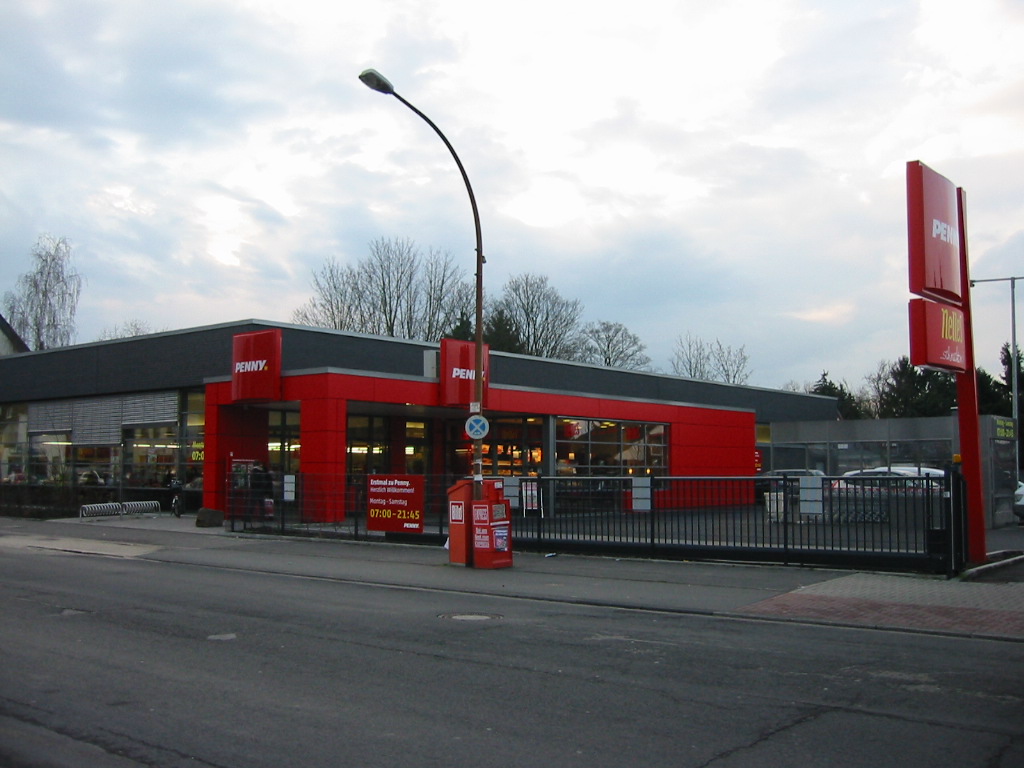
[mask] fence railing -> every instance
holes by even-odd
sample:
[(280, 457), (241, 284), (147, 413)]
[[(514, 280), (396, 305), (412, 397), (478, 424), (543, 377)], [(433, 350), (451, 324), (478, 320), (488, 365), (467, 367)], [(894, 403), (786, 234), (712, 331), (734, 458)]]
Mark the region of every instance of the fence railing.
[[(157, 487), (107, 485), (103, 486), (83, 486), (0, 483), (0, 513), (5, 515), (44, 518), (72, 517), (77, 515), (83, 505), (118, 504), (143, 501), (148, 502), (157, 501), (161, 510), (170, 511), (172, 499), (176, 492), (169, 488)], [(181, 492), (187, 511), (196, 511), (202, 504), (202, 491), (198, 489), (187, 489)]]
[[(576, 476), (501, 478), (512, 521), (513, 548), (524, 550), (621, 554), (646, 557), (739, 560), (850, 567), (887, 568), (953, 574), (963, 568), (967, 549), (964, 482), (960, 474), (951, 471), (944, 476), (814, 477), (586, 477)], [(447, 493), (458, 477), (423, 476), (422, 497), (415, 502), (415, 525), (381, 529), (379, 507), (371, 504), (367, 477), (303, 474), (276, 479), (269, 500), (239, 487), (228, 491), (224, 514), (232, 529), (330, 536), (368, 540), (396, 539), (443, 544), (448, 531)], [(109, 487), (79, 489), (0, 485), (0, 513), (35, 516), (76, 515), (84, 504), (125, 504), (157, 500), (169, 511), (171, 490)], [(200, 491), (185, 491), (186, 510), (199, 509)], [(379, 514), (375, 520), (368, 513), (372, 505)]]
[[(649, 557), (740, 560), (854, 567), (879, 567), (953, 574), (962, 568), (966, 549), (962, 477), (952, 472), (944, 477), (891, 477), (854, 480), (844, 477), (780, 477), (767, 480), (755, 477), (558, 477), (502, 478), (512, 520), (513, 546), (518, 549), (625, 554)], [(277, 481), (272, 505), (240, 488), (228, 493), (227, 523), (233, 528), (369, 539), (397, 538), (442, 542), (447, 534), (447, 490), (454, 478), (434, 476), (425, 477), (419, 529), (410, 534), (378, 529), (367, 513), (369, 502), (366, 479), (298, 476), (287, 497)]]

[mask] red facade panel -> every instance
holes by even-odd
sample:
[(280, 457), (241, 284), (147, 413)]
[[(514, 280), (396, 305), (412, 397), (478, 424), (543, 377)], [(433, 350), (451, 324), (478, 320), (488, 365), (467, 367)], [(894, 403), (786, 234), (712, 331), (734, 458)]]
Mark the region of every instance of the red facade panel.
[[(754, 474), (755, 413), (663, 403), (653, 403), (490, 387), (488, 412), (530, 415), (550, 415), (590, 419), (667, 424), (668, 474), (675, 476), (733, 476)], [(355, 401), (435, 407), (441, 405), (442, 394), (436, 382), (335, 373), (283, 377), (281, 400), (299, 403), (303, 475), (315, 485), (313, 478), (343, 478), (347, 468), (347, 428), (348, 402)], [(235, 405), (230, 382), (207, 384), (207, 449), (205, 505), (224, 509), (225, 484), (231, 456), (267, 461), (267, 410)], [(346, 504), (344, 483), (331, 482), (319, 489), (307, 484), (305, 493), (317, 493), (322, 501), (312, 506), (318, 519), (327, 521), (344, 519)]]
[(268, 459), (268, 446), (269, 430), (265, 410), (235, 406), (231, 382), (208, 385), (206, 389), (206, 410), (204, 480), (203, 503), (206, 507), (223, 510), (229, 515), (227, 487), (227, 479), (233, 460), (251, 460), (266, 463)]
[[(538, 393), (492, 387), (490, 393), (493, 410), (624, 421), (658, 422), (669, 424), (669, 475), (710, 475), (721, 476), (754, 474), (755, 413), (660, 403), (650, 403), (547, 393)], [(708, 448), (715, 448), (716, 463), (708, 459)]]

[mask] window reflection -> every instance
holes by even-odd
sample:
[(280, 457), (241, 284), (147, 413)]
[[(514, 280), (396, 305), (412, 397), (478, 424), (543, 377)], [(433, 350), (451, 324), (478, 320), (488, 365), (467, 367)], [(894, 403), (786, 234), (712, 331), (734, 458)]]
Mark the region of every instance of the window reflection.
[(665, 425), (659, 424), (564, 418), (558, 420), (556, 432), (557, 474), (590, 476), (609, 475), (649, 475), (664, 474)]

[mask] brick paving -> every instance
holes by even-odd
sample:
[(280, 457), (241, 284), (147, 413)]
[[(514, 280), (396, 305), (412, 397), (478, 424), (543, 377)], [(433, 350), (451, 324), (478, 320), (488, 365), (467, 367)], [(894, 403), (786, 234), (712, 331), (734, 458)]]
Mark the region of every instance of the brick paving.
[(857, 573), (811, 585), (743, 608), (744, 614), (865, 626), (924, 631), (932, 631), (983, 637), (1024, 640), (1024, 583), (980, 583), (894, 575)]

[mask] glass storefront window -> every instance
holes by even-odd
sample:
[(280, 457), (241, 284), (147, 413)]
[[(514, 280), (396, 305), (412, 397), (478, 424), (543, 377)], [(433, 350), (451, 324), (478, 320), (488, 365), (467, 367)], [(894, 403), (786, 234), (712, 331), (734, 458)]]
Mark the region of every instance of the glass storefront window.
[(348, 420), (347, 454), (349, 475), (374, 474), (387, 473), (391, 467), (390, 458), (389, 422), (384, 416), (350, 416)]
[(183, 415), (182, 450), (181, 462), (182, 470), (182, 481), (185, 488), (199, 490), (203, 488), (203, 472), (205, 457), (205, 392), (188, 392), (184, 398), (185, 410)]
[[(540, 417), (495, 417), (490, 420), (490, 431), (483, 443), (483, 475), (488, 476), (535, 476), (543, 473), (543, 430), (544, 420)], [(473, 443), (465, 434), (464, 419), (448, 423), (447, 432), (449, 449), (448, 472), (455, 476), (466, 476), (472, 473), (472, 459)]]
[(563, 475), (646, 475), (665, 474), (665, 425), (657, 424), (562, 418), (556, 422), (556, 473)]
[(405, 473), (410, 474), (424, 474), (428, 472), (430, 467), (430, 445), (429, 438), (430, 434), (429, 425), (423, 421), (405, 421)]
[(423, 420), (406, 420), (395, 417), (373, 416), (349, 416), (347, 424), (347, 443), (348, 473), (352, 475), (403, 473), (410, 474), (430, 474), (432, 465), (432, 424)]
[(890, 444), (890, 462), (894, 464), (941, 468), (951, 460), (951, 449), (949, 440), (915, 440), (913, 441), (901, 441)]
[(39, 434), (31, 436), (28, 478), (29, 483), (52, 485), (70, 485), (71, 452), (72, 446), (69, 433), (64, 433)]
[[(554, 471), (561, 475), (597, 476), (602, 475), (618, 476), (635, 474), (652, 475), (666, 473), (666, 430), (663, 424), (565, 418), (558, 418), (555, 425), (555, 452)], [(551, 471), (544, 457), (544, 443), (545, 419), (538, 417), (505, 417), (492, 419), (490, 433), (484, 442), (484, 475), (536, 476)], [(449, 429), (449, 440), (454, 472), (469, 472), (472, 443), (467, 440), (462, 422), (452, 422)]]
[(300, 437), (300, 413), (296, 411), (272, 411), (269, 416), (269, 440), (268, 444), (269, 468), (273, 473), (294, 474), (300, 471), (301, 448)]
[(500, 418), (493, 420), (491, 432), (484, 444), (485, 474), (519, 476), (535, 476), (542, 473), (543, 443), (543, 420), (539, 418)]
[(22, 404), (0, 406), (0, 483), (13, 484), (22, 484), (28, 481), (27, 469), (29, 453), (28, 424), (28, 407)]
[(120, 466), (120, 446), (81, 446), (75, 445), (72, 452), (74, 469), (75, 485), (80, 486), (111, 486), (117, 484), (118, 471)]
[(178, 449), (177, 426), (173, 424), (126, 428), (123, 430), (124, 442), (124, 486), (143, 487), (166, 487), (173, 478), (177, 477), (177, 459)]

